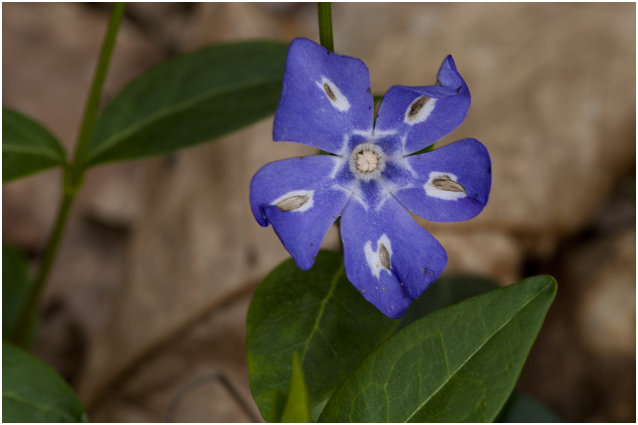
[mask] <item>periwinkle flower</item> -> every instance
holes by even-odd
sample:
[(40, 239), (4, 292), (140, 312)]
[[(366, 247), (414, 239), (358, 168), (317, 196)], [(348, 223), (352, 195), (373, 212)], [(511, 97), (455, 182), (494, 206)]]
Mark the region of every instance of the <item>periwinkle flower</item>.
[(299, 38), (291, 43), (288, 53), (281, 98), (275, 117), (273, 135), (274, 141), (288, 141), (312, 146), (332, 154), (293, 158), (267, 164), (252, 179), (249, 199), (254, 216), (261, 226), (271, 225), (300, 269), (307, 270), (312, 266), (327, 231), (340, 215), (346, 276), (364, 297), (390, 318), (400, 318), (407, 308), (443, 271), (447, 263), (447, 255), (440, 243), (411, 217), (407, 210), (427, 220), (447, 222), (468, 220), (479, 214), (487, 203), (491, 185), (491, 163), (487, 149), (476, 139), (465, 139), (427, 153), (413, 155), (456, 129), (465, 119), (471, 100), (470, 93), (451, 56), (445, 59), (438, 74), (436, 85), (417, 87), (393, 86), (386, 94), (379, 108), (376, 125), (373, 120), (374, 106), (368, 69), (361, 60), (332, 53), (310, 40)]

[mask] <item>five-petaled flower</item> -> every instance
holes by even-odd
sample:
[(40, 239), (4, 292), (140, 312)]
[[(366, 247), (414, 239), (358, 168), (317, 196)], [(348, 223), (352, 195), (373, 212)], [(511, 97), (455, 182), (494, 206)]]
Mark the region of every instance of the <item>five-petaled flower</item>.
[(301, 269), (308, 270), (312, 265), (327, 231), (340, 215), (346, 275), (362, 296), (390, 318), (400, 318), (407, 308), (443, 271), (447, 263), (447, 255), (440, 243), (411, 217), (407, 210), (427, 220), (445, 222), (468, 220), (479, 214), (487, 203), (491, 185), (491, 162), (486, 148), (476, 139), (465, 139), (427, 153), (410, 155), (429, 146), (454, 130), (464, 121), (471, 102), (470, 93), (451, 56), (445, 59), (438, 74), (436, 85), (419, 87), (393, 86), (385, 95), (379, 109), (376, 125), (373, 120), (374, 108), (368, 68), (361, 60), (332, 53), (310, 40), (299, 38), (292, 42), (288, 52), (281, 99), (275, 117), (273, 135), (275, 141), (290, 141), (312, 146), (332, 154), (288, 159), (268, 164), (255, 175), (251, 183), (250, 200), (253, 214), (261, 226), (271, 224), (285, 247)]

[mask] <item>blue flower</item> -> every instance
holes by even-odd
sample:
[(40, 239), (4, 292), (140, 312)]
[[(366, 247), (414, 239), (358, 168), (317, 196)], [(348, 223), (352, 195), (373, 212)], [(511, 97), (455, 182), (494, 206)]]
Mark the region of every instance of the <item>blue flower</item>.
[(332, 154), (293, 158), (267, 164), (252, 179), (250, 191), (251, 209), (260, 226), (271, 224), (285, 247), (301, 269), (308, 270), (312, 265), (327, 231), (340, 215), (346, 276), (364, 297), (390, 318), (400, 318), (407, 308), (443, 271), (447, 263), (447, 255), (440, 243), (410, 216), (409, 211), (427, 220), (445, 222), (468, 220), (479, 214), (487, 203), (491, 185), (491, 162), (487, 149), (476, 139), (465, 139), (427, 153), (412, 155), (452, 132), (464, 121), (471, 102), (470, 93), (451, 56), (444, 60), (437, 77), (436, 85), (416, 87), (394, 86), (386, 94), (379, 108), (376, 125), (373, 120), (374, 106), (368, 69), (361, 60), (332, 53), (310, 40), (299, 38), (291, 43), (288, 53), (281, 98), (275, 117), (273, 135), (275, 141), (288, 141), (312, 146)]

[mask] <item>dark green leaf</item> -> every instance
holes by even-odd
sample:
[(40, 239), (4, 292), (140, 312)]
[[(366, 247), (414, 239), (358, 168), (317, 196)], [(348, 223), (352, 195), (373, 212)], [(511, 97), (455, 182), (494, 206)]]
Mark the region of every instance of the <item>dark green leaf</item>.
[(499, 288), (501, 286), (490, 280), (477, 277), (442, 277), (429, 286), (424, 293), (412, 303), (402, 318), (399, 326), (397, 332), (424, 316), (440, 309)]
[(528, 396), (515, 390), (494, 422), (503, 423), (561, 423), (562, 421), (553, 413), (541, 404)]
[(556, 293), (556, 281), (549, 276), (538, 276), (488, 293), (432, 313), (412, 324), (381, 345), (343, 384), (330, 399), (320, 418), (324, 422), (491, 422), (502, 408), (514, 386), (533, 343)]
[(138, 158), (171, 153), (177, 150), (216, 138), (255, 122), (274, 113), (279, 101), (287, 48), (285, 44), (273, 42), (244, 42), (209, 47), (184, 55), (160, 65), (139, 77), (125, 88), (106, 108), (96, 124), (90, 147), (90, 162), (94, 164), (103, 162)]
[(31, 355), (3, 340), (2, 353), (2, 418), (3, 422), (86, 422), (86, 414), (82, 405), (74, 392), (64, 380), (50, 367)]
[[(29, 267), (27, 259), (19, 250), (7, 245), (3, 245), (2, 250), (2, 333), (3, 339), (12, 340), (21, 312), (27, 297), (30, 286), (33, 282), (29, 275)], [(27, 339), (31, 341), (35, 330), (35, 318), (33, 318), (31, 329), (31, 336)]]
[(41, 171), (45, 169), (65, 165), (65, 153), (63, 148), (52, 134), (42, 126), (31, 119), (13, 110), (3, 107), (2, 114), (3, 123), (2, 128), (2, 179), (3, 183)]
[(259, 286), (252, 299), (247, 318), (247, 348), (251, 391), (264, 419), (269, 422), (275, 422), (280, 418), (290, 380), (290, 359), (294, 351), (299, 351), (309, 395), (309, 404), (311, 408), (328, 397), (335, 389), (365, 358), (376, 346), (393, 332), (398, 322), (386, 317), (364, 299), (345, 277), (341, 255), (328, 251), (320, 251), (313, 268), (308, 271), (301, 271), (290, 258), (270, 273)]
[(306, 423), (310, 422), (310, 410), (308, 402), (308, 392), (304, 379), (301, 361), (297, 352), (293, 352), (293, 357), (291, 379), (287, 396), (287, 400), (284, 409), (281, 421), (283, 423)]

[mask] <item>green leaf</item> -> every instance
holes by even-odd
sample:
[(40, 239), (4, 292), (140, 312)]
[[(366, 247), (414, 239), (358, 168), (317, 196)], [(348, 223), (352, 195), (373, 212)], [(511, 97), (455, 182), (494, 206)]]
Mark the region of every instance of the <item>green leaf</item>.
[[(400, 321), (399, 325), (395, 333), (428, 314), (440, 309), (488, 292), (500, 288), (498, 284), (491, 280), (479, 277), (469, 276), (456, 276), (452, 277), (443, 277), (434, 282), (419, 298), (412, 303)], [(316, 423), (329, 400), (330, 399), (326, 399), (311, 410), (311, 421)]]
[(343, 384), (330, 399), (320, 418), (321, 422), (491, 422), (499, 412), (513, 389), (524, 363), (556, 293), (556, 281), (548, 276), (540, 276), (527, 279), (505, 288), (499, 289), (432, 313), (412, 324), (381, 345)]
[(386, 317), (364, 299), (346, 278), (341, 256), (333, 252), (321, 251), (310, 271), (301, 271), (291, 258), (273, 270), (260, 285), (254, 295), (247, 315), (247, 349), (251, 391), (263, 418), (269, 422), (276, 422), (281, 416), (290, 380), (290, 359), (294, 351), (299, 351), (308, 390), (310, 408), (325, 400), (348, 375), (363, 361), (368, 354), (393, 332), (398, 322)]
[(2, 250), (2, 331), (3, 339), (9, 339), (16, 326), (21, 309), (27, 295), (30, 283), (29, 271), (29, 267), (27, 259), (19, 250), (7, 245), (3, 245)]
[(311, 422), (317, 422), (322, 412), (329, 400), (329, 397), (321, 402), (311, 409)]
[(563, 422), (556, 415), (541, 404), (530, 397), (518, 391), (514, 391), (494, 422), (503, 423), (559, 423)]
[(184, 55), (160, 65), (145, 73), (130, 84), (106, 107), (96, 124), (89, 149), (91, 164), (166, 154), (225, 135), (273, 114), (278, 104), (280, 95), (287, 49), (287, 45), (274, 42), (256, 41), (212, 46)]
[(310, 410), (308, 402), (308, 392), (304, 379), (301, 361), (297, 352), (293, 352), (293, 357), (291, 379), (288, 392), (287, 399), (284, 409), (281, 421), (283, 423), (306, 423), (310, 422)]
[[(2, 250), (2, 335), (3, 339), (12, 340), (23, 306), (26, 301), (29, 289), (33, 281), (30, 277), (27, 258), (19, 250), (7, 245), (3, 245)], [(35, 333), (36, 323), (35, 316), (32, 320), (30, 335), (28, 342), (32, 340)]]
[(41, 125), (16, 111), (3, 107), (2, 112), (2, 179), (3, 183), (41, 171), (56, 166), (63, 166), (65, 162), (65, 151), (55, 137)]
[(412, 303), (402, 318), (399, 326), (397, 332), (424, 316), (440, 309), (488, 292), (500, 288), (499, 284), (487, 279), (478, 277), (460, 276), (458, 277), (444, 277), (440, 278), (430, 285), (424, 293)]
[(3, 340), (2, 349), (2, 422), (86, 422), (87, 418), (84, 408), (74, 392), (66, 382), (50, 367), (31, 355)]

